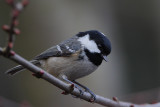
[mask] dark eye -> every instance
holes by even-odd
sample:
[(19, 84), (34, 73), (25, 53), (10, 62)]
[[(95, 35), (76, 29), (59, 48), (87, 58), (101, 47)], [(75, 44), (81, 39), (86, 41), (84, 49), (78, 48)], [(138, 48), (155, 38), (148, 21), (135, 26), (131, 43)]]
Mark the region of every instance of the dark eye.
[(98, 43), (98, 48), (101, 49), (103, 47), (99, 44)]
[(98, 46), (98, 47), (102, 47), (99, 43)]

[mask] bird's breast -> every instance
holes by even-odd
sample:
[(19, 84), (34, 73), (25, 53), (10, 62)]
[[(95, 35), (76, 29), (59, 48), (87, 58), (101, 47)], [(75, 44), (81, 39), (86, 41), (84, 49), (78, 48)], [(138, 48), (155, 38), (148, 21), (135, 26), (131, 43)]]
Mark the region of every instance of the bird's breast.
[(97, 66), (96, 66), (87, 59), (89, 58), (83, 57), (82, 57), (83, 55), (73, 54), (72, 56), (66, 57), (51, 57), (46, 60), (42, 61), (42, 67), (48, 72), (57, 77), (61, 76), (59, 75), (64, 75), (70, 80), (74, 80), (80, 78), (89, 74), (96, 70)]

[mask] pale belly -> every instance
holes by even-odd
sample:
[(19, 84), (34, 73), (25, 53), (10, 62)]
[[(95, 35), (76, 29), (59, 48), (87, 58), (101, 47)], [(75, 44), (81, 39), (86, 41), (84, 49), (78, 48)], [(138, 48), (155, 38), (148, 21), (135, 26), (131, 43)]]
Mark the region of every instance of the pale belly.
[(86, 59), (77, 60), (77, 57), (67, 58), (69, 57), (52, 57), (46, 60), (47, 61), (42, 61), (42, 66), (46, 71), (55, 76), (58, 78), (60, 78), (64, 75), (65, 76), (70, 80), (74, 80), (82, 77), (87, 75), (91, 73), (97, 69), (97, 66), (94, 65)]

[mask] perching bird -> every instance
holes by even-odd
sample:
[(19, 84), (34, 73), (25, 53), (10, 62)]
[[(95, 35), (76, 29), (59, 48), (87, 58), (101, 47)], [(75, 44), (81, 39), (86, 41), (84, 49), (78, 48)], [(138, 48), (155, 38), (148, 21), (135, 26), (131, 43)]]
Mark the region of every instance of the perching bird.
[[(102, 62), (103, 60), (107, 61), (107, 56), (110, 54), (111, 50), (111, 44), (108, 38), (102, 33), (98, 31), (94, 30), (90, 30), (90, 31), (81, 32), (77, 34), (69, 39), (64, 41), (57, 45), (50, 48), (34, 58), (31, 62), (36, 65), (40, 65), (43, 69), (51, 74), (56, 77), (68, 83), (75, 84), (79, 89), (79, 86), (83, 88), (87, 91), (92, 95), (92, 100), (95, 100), (95, 96), (93, 92), (91, 91), (86, 87), (75, 81), (77, 79), (85, 76), (95, 71)], [(5, 73), (12, 75), (20, 71), (24, 70), (23, 66), (20, 65), (10, 69)]]

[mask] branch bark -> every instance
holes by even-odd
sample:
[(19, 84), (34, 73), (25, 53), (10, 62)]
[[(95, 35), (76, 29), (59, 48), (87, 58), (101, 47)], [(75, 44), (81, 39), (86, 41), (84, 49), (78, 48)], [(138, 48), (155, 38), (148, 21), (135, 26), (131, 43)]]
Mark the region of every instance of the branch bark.
[[(65, 92), (69, 92), (71, 94), (87, 101), (89, 101), (91, 99), (91, 95), (87, 92), (84, 92), (84, 93), (82, 96), (78, 89), (69, 84), (67, 84), (53, 76), (40, 68), (34, 65), (22, 57), (12, 51), (11, 50), (11, 54), (10, 57), (6, 57), (12, 60), (21, 65), (22, 65), (30, 71), (35, 74), (38, 74), (40, 77), (41, 78), (49, 82), (59, 88), (65, 91)], [(96, 103), (103, 105), (107, 107), (159, 107), (160, 105), (160, 103), (152, 104), (147, 104), (139, 105), (127, 102), (117, 101), (119, 100), (113, 100), (97, 95), (96, 96), (95, 104)], [(1, 55), (3, 55), (2, 52), (3, 54), (3, 50), (1, 47), (0, 50)]]
[[(14, 30), (16, 25), (15, 22), (16, 21), (20, 11), (22, 10), (21, 6), (25, 7), (27, 3), (28, 5), (28, 1), (26, 0), (22, 0), (24, 1), (19, 4), (15, 3), (14, 0), (6, 0), (8, 4), (10, 4), (15, 12), (14, 12), (10, 26), (3, 26), (3, 29), (9, 34), (8, 38), (8, 44), (5, 48), (1, 48), (0, 46), (0, 55), (1, 55), (12, 60), (17, 63), (23, 66), (34, 74), (36, 77), (41, 78), (47, 81), (52, 84), (68, 93), (69, 93), (75, 96), (90, 102), (91, 96), (88, 92), (84, 92), (82, 96), (80, 92), (80, 91), (72, 85), (71, 84), (67, 84), (53, 76), (42, 69), (34, 65), (19, 55), (12, 51), (13, 43), (13, 38), (14, 34), (19, 34)], [(139, 105), (127, 102), (118, 101), (116, 98), (110, 99), (103, 97), (99, 95), (96, 95), (96, 99), (94, 103), (97, 103), (104, 106), (109, 107), (160, 107), (160, 103), (152, 104), (147, 104)], [(18, 13), (14, 13), (18, 11)], [(15, 7), (18, 6), (20, 7)]]

